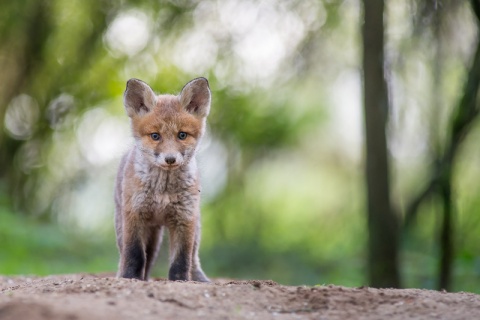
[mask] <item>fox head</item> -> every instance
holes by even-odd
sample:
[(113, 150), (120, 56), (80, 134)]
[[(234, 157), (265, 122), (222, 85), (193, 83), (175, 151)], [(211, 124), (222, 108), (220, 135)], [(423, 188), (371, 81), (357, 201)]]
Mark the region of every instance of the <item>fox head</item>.
[(137, 79), (128, 80), (124, 96), (124, 103), (127, 114), (131, 120), (132, 131), (136, 145), (144, 157), (153, 165), (167, 170), (176, 169), (188, 164), (195, 154), (196, 147), (205, 130), (205, 124), (210, 108), (211, 95), (207, 79), (203, 78), (196, 78), (185, 85), (179, 95), (156, 95), (147, 83)]

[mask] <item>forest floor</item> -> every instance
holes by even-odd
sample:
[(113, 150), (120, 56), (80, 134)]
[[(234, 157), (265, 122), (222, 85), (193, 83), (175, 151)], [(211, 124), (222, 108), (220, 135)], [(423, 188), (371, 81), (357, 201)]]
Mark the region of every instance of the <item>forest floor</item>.
[(0, 276), (0, 320), (16, 319), (44, 320), (119, 319), (318, 319), (404, 319), (408, 318), (429, 319), (480, 319), (480, 295), (469, 293), (453, 293), (414, 289), (375, 289), (366, 287), (350, 288), (331, 285), (310, 287), (304, 286), (284, 286), (271, 281), (250, 280), (244, 281), (216, 280), (212, 283), (176, 282), (160, 279), (146, 282), (142, 281), (115, 278), (110, 275), (97, 275), (78, 274), (74, 275), (59, 275), (43, 277)]

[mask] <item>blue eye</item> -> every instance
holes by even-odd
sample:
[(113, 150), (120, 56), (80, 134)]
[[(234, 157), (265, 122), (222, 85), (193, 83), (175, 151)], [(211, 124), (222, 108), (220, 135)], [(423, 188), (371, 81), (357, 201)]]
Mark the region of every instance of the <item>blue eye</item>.
[(185, 140), (187, 137), (187, 133), (183, 132), (179, 132), (178, 134), (178, 138), (181, 140)]
[(153, 133), (150, 135), (152, 139), (156, 141), (160, 140), (160, 135), (157, 133)]

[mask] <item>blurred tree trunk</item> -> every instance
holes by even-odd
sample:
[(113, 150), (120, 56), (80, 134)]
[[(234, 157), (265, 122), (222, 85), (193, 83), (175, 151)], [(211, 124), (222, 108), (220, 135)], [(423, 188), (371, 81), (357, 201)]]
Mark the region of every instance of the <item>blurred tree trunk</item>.
[[(18, 21), (16, 28), (8, 28), (8, 25), (4, 25), (0, 32), (7, 40), (5, 43), (0, 45), (0, 56), (3, 55), (4, 59), (0, 65), (2, 69), (7, 71), (0, 78), (3, 84), (1, 89), (0, 106), (0, 126), (4, 124), (7, 107), (9, 102), (18, 94), (29, 92), (28, 84), (30, 83), (36, 68), (41, 63), (49, 35), (51, 34), (52, 30), (50, 3), (44, 1), (40, 1), (35, 3), (21, 2), (18, 5), (25, 14), (25, 21)], [(21, 189), (25, 179), (23, 175), (15, 164), (15, 156), (24, 142), (8, 136), (5, 129), (0, 131), (0, 173), (0, 183), (5, 182), (9, 187), (8, 193), (12, 198), (16, 195), (22, 193)], [(20, 37), (17, 28), (24, 32)]]
[(453, 241), (454, 237), (453, 218), (453, 206), (451, 193), (452, 185), (451, 181), (452, 177), (451, 170), (449, 170), (448, 175), (442, 184), (440, 193), (441, 195), (444, 209), (440, 235), (440, 251), (439, 270), (438, 289), (444, 289), (449, 290), (451, 286), (451, 280), (454, 251), (454, 246)]
[[(0, 34), (5, 40), (0, 46), (0, 78), (2, 85), (0, 89), (0, 129), (4, 123), (8, 106), (12, 99), (21, 94), (31, 95), (38, 103), (40, 114), (46, 114), (48, 103), (67, 88), (81, 87), (78, 81), (87, 70), (91, 60), (95, 58), (95, 52), (102, 43), (102, 36), (107, 26), (106, 11), (102, 10), (102, 2), (98, 1), (87, 4), (91, 11), (89, 18), (89, 32), (84, 32), (76, 41), (81, 49), (76, 56), (74, 61), (53, 67), (51, 65), (51, 57), (46, 56), (50, 42), (56, 33), (55, 18), (52, 14), (52, 3), (48, 1), (19, 1), (10, 3), (8, 8), (2, 8), (12, 17), (20, 11), (22, 15), (8, 23), (0, 24)], [(11, 203), (17, 212), (31, 212), (31, 208), (37, 205), (31, 201), (33, 192), (24, 185), (30, 179), (29, 188), (35, 188), (36, 173), (24, 173), (16, 159), (20, 150), (30, 140), (40, 141), (45, 146), (51, 138), (52, 131), (46, 117), (40, 117), (36, 124), (35, 131), (31, 138), (23, 139), (17, 139), (8, 134), (6, 129), (0, 130), (0, 187), (8, 188), (0, 192), (7, 192)], [(36, 83), (41, 77), (42, 71), (50, 66), (51, 81), (40, 85)], [(114, 15), (116, 8), (112, 6), (108, 13)]]
[(384, 25), (383, 21), (384, 5), (383, 0), (364, 0), (363, 49), (364, 116), (365, 120), (366, 142), (366, 175), (368, 210), (368, 229), (369, 233), (368, 248), (368, 272), (370, 285), (376, 287), (400, 287), (400, 280), (398, 262), (399, 231), (397, 218), (393, 212), (390, 201), (389, 172), (386, 132), (386, 126), (388, 115), (388, 95), (386, 82), (384, 76)]

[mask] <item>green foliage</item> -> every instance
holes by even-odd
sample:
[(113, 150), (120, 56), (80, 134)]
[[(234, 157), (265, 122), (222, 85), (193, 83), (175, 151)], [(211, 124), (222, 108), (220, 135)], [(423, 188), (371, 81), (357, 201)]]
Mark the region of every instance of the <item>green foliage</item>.
[(117, 259), (117, 253), (114, 243), (103, 239), (88, 238), (70, 234), (68, 230), (63, 229), (54, 224), (40, 222), (35, 219), (12, 213), (2, 205), (0, 211), (0, 240), (2, 247), (0, 254), (0, 274), (21, 274), (44, 275), (60, 273), (102, 272), (115, 270)]
[[(215, 100), (210, 123), (215, 129), (215, 134), (224, 137), (236, 144), (243, 150), (250, 150), (254, 153), (259, 153), (263, 150), (275, 149), (281, 147), (287, 147), (297, 141), (302, 133), (306, 133), (322, 119), (323, 111), (319, 105), (300, 105), (306, 101), (296, 101), (299, 95), (298, 93), (290, 97), (283, 92), (292, 90), (292, 88), (276, 88), (270, 93), (264, 91), (256, 92), (250, 92), (246, 94), (237, 94), (224, 90), (215, 92)], [(307, 111), (299, 113), (298, 109)]]

